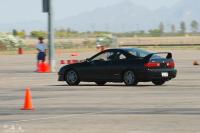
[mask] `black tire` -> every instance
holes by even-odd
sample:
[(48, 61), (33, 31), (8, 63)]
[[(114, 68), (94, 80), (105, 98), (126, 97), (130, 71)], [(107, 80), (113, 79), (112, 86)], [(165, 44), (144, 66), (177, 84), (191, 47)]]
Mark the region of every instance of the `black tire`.
[(72, 70), (68, 70), (65, 75), (65, 79), (68, 85), (72, 86), (76, 86), (79, 85), (80, 82), (78, 74), (75, 70), (71, 69)]
[(99, 86), (103, 86), (107, 83), (104, 81), (95, 81), (95, 83)]
[(151, 82), (153, 83), (153, 84), (157, 86), (161, 86), (161, 85), (165, 84), (166, 81), (160, 80), (156, 80)]
[(125, 85), (130, 86), (136, 86), (138, 83), (136, 76), (133, 71), (129, 70), (127, 71), (125, 71), (123, 75), (123, 80), (125, 84)]

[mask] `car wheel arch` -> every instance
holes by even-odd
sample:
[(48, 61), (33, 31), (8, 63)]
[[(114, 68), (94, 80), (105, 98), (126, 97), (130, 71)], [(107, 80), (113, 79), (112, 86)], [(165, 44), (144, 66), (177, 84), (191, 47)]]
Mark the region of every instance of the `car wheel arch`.
[(136, 75), (138, 75), (135, 69), (131, 69), (127, 68), (128, 69), (123, 70), (121, 74), (121, 80), (123, 80), (123, 75), (124, 77), (125, 72), (130, 71), (132, 71), (136, 77), (137, 79), (138, 76)]
[(135, 74), (136, 72), (132, 69), (127, 69), (127, 71), (126, 69), (122, 75), (124, 75), (122, 77), (122, 81), (128, 86), (136, 86), (138, 83), (137, 75)]
[(74, 68), (73, 67), (69, 67), (65, 70), (64, 75), (64, 80), (66, 77), (66, 75), (68, 71), (73, 70), (77, 73), (78, 77), (80, 78), (78, 71)]
[(65, 80), (66, 81), (68, 85), (72, 86), (76, 86), (79, 85), (79, 84), (81, 81), (78, 73), (75, 69), (71, 68), (72, 69), (67, 69), (65, 72), (64, 76)]

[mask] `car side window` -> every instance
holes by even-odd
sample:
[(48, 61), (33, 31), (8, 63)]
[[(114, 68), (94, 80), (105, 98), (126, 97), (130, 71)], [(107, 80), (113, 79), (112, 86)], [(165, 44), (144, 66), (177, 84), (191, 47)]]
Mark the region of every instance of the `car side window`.
[(117, 52), (117, 55), (116, 53), (118, 60), (128, 59), (127, 58), (123, 53), (119, 52)]
[(130, 54), (136, 56), (138, 56), (138, 53), (135, 51), (129, 51)]
[(127, 59), (127, 58), (123, 53), (119, 52), (115, 52), (109, 51), (110, 52), (105, 52), (99, 55), (92, 59), (92, 61), (113, 61)]
[(103, 53), (99, 55), (92, 59), (92, 61), (105, 61), (106, 59), (107, 58), (105, 53)]
[(112, 61), (117, 60), (116, 53), (114, 52), (108, 52), (107, 55), (107, 61)]
[(105, 52), (101, 54), (92, 59), (92, 61), (109, 61), (114, 60), (115, 56), (114, 52)]
[(127, 58), (123, 53), (119, 52), (110, 52), (108, 55), (108, 61), (115, 61), (125, 59)]

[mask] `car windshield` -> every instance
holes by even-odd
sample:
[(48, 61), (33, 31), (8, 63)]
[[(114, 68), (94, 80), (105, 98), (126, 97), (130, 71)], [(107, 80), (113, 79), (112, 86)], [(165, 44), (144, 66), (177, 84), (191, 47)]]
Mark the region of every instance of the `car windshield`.
[(132, 48), (128, 49), (124, 49), (127, 51), (129, 52), (127, 53), (130, 53), (132, 55), (140, 57), (145, 57), (150, 54), (152, 53), (149, 52), (144, 50)]

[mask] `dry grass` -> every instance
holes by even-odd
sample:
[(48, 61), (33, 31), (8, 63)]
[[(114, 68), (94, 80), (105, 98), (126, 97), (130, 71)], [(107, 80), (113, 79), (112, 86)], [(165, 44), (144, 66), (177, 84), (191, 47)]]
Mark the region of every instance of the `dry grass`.
[[(141, 37), (123, 38), (118, 38), (118, 44), (121, 45), (139, 45), (136, 47), (142, 48), (154, 50), (172, 50), (176, 49), (183, 50), (200, 50), (200, 46), (190, 46), (190, 44), (200, 44), (200, 38), (199, 36), (195, 36), (191, 37), (187, 36), (189, 37)], [(87, 41), (95, 42), (96, 39), (94, 38), (71, 38), (67, 39), (56, 39), (56, 43), (63, 42), (72, 42), (73, 44), (77, 44), (81, 46), (83, 46), (84, 42)], [(57, 50), (57, 54), (64, 53), (76, 52), (80, 52), (97, 51), (94, 45), (94, 48), (90, 48), (82, 47), (78, 48), (60, 49)], [(25, 40), (26, 44), (32, 49), (24, 51), (25, 54), (34, 54), (38, 52), (35, 50), (35, 46), (37, 43), (37, 39), (27, 39)], [(178, 46), (169, 47), (165, 46), (156, 47), (154, 46), (139, 46), (142, 45), (151, 45), (153, 44), (158, 45), (167, 44), (171, 45), (176, 44), (187, 44), (189, 45), (184, 47)], [(1, 56), (2, 55), (7, 54), (17, 54), (17, 50), (8, 51), (2, 50), (4, 51), (0, 51)]]
[[(122, 45), (124, 44), (126, 45), (130, 44), (135, 45), (143, 45), (160, 44), (200, 44), (200, 37), (198, 36), (188, 36), (186, 37), (135, 37), (123, 38), (118, 38), (118, 43)], [(56, 43), (63, 42), (72, 42), (74, 44), (79, 44), (81, 45), (86, 41), (96, 42), (94, 41), (97, 39), (93, 38), (70, 38), (68, 39), (56, 39)], [(34, 46), (37, 42), (37, 39), (28, 39), (24, 41), (27, 43), (26, 44)]]
[(189, 37), (141, 37), (125, 38), (119, 38), (118, 40), (121, 45), (129, 45), (127, 44), (134, 45), (149, 45), (156, 44), (154, 45), (162, 44), (160, 45), (165, 44), (181, 44), (179, 45), (184, 44), (200, 44), (200, 37), (198, 36), (191, 36), (193, 37), (187, 36)]

